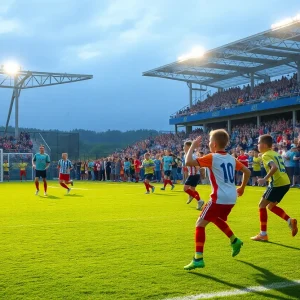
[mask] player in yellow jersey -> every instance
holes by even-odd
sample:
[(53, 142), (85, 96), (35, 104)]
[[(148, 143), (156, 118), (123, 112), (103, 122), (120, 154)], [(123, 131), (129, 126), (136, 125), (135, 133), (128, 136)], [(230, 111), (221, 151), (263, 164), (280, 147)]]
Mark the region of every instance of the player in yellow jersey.
[(290, 188), (290, 181), (285, 169), (284, 163), (282, 157), (276, 152), (272, 150), (272, 136), (266, 134), (259, 137), (258, 145), (258, 149), (262, 154), (262, 160), (267, 173), (265, 177), (258, 180), (258, 184), (261, 185), (265, 184), (269, 180), (270, 180), (269, 184), (259, 204), (260, 222), (260, 233), (250, 239), (257, 241), (268, 241), (267, 228), (267, 207), (272, 212), (286, 221), (291, 229), (293, 238), (297, 234), (298, 230), (297, 225), (297, 220), (289, 217), (285, 212), (285, 211), (277, 206), (281, 201)]
[(145, 177), (144, 182), (146, 189), (146, 194), (150, 194), (150, 189), (151, 187), (152, 193), (155, 191), (155, 187), (150, 184), (151, 181), (153, 177), (155, 165), (153, 160), (150, 159), (150, 154), (146, 152), (144, 156), (145, 158), (142, 163), (142, 168), (144, 168), (144, 173)]
[(26, 163), (22, 160), (21, 159), (21, 164), (20, 162), (18, 166), (20, 170), (20, 180), (22, 183), (23, 176), (25, 179), (26, 182), (26, 168), (28, 164)]
[(3, 170), (4, 180), (7, 180), (9, 183), (10, 177), (9, 172), (9, 168), (10, 168), (9, 164), (7, 160), (5, 160), (3, 164)]
[(253, 161), (252, 168), (253, 166), (252, 179), (252, 186), (255, 186), (257, 182), (258, 179), (261, 178), (261, 162), (262, 160), (260, 156), (259, 158), (259, 153), (258, 149), (254, 149), (253, 152), (254, 156), (253, 157)]

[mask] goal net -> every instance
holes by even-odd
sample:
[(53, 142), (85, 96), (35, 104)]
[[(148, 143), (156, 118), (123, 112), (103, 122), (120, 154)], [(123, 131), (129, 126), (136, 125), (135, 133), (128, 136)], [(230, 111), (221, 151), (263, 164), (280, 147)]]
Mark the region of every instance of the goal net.
[(3, 179), (3, 161), (7, 161), (9, 165), (9, 172), (10, 180), (20, 180), (20, 173), (21, 169), (25, 169), (25, 175), (22, 180), (29, 180), (29, 181), (33, 180), (33, 173), (32, 164), (33, 154), (31, 153), (4, 153), (2, 152), (0, 160), (1, 162), (1, 171), (2, 181)]

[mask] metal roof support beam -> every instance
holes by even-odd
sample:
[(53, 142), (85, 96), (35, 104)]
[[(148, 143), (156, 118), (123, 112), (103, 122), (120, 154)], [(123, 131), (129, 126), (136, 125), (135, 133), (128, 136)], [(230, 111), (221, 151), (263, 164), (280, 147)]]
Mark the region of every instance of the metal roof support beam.
[(250, 74), (251, 84), (251, 94), (253, 92), (254, 88), (254, 73), (252, 73)]

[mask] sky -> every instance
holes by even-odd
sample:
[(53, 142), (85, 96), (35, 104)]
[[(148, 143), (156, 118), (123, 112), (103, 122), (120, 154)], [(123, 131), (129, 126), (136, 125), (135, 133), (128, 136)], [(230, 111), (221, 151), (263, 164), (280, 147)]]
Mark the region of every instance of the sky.
[[(92, 80), (57, 86), (25, 90), (21, 91), (19, 121), (19, 127), (32, 127), (46, 130), (51, 129), (70, 130), (78, 128), (98, 131), (144, 129), (169, 130), (173, 128), (168, 125), (169, 116), (187, 104), (189, 100), (189, 90), (184, 82), (142, 76), (142, 72), (176, 61), (179, 56), (190, 51), (196, 45), (208, 50), (268, 29), (273, 24), (285, 18), (294, 16), (300, 12), (299, 0), (236, 1), (210, 0), (83, 0), (0, 0), (0, 64), (10, 61), (17, 61), (24, 70), (51, 72), (62, 72), (94, 75)], [(0, 125), (5, 125), (12, 91), (8, 89), (0, 89)], [(11, 118), (10, 125), (14, 125), (14, 112)]]

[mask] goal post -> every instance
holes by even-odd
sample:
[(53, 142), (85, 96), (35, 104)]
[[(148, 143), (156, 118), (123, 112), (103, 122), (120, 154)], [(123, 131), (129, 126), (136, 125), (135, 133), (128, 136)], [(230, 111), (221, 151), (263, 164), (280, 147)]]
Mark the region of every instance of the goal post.
[(3, 182), (3, 149), (0, 149), (0, 182)]
[(4, 153), (3, 155), (3, 159), (8, 161), (9, 167), (9, 171), (10, 179), (11, 181), (20, 180), (20, 165), (23, 161), (24, 165), (26, 173), (26, 175), (23, 179), (30, 181), (34, 180), (33, 179), (33, 171), (32, 164), (33, 154), (31, 153)]

